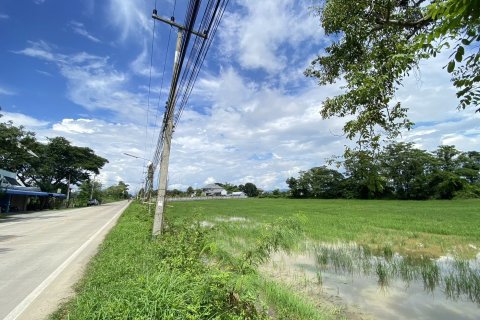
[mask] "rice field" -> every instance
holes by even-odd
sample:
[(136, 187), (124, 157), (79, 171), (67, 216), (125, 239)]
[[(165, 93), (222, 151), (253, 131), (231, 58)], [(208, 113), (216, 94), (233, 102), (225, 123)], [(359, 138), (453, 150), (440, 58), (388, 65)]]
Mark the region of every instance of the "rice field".
[[(58, 319), (329, 319), (360, 319), (394, 317), (399, 319), (422, 318), (446, 319), (453, 315), (460, 319), (474, 319), (479, 305), (479, 271), (472, 262), (480, 253), (480, 201), (469, 200), (447, 201), (369, 201), (347, 200), (234, 199), (228, 200), (173, 202), (167, 205), (167, 227), (161, 237), (153, 240), (150, 236), (152, 217), (145, 205), (133, 202), (106, 239), (77, 288), (77, 296), (62, 306), (51, 318)], [(419, 301), (437, 314), (411, 314)], [(449, 294), (448, 301), (437, 297), (439, 288)], [(383, 293), (384, 287), (394, 293), (392, 300)], [(389, 306), (369, 314), (363, 310), (376, 310), (378, 305)], [(447, 258), (449, 268), (436, 263)], [(443, 312), (442, 306), (448, 306), (450, 313)], [(370, 293), (367, 298), (361, 292)]]
[[(421, 256), (438, 257), (449, 254), (465, 258), (473, 258), (480, 250), (480, 200), (430, 201), (333, 200), (267, 199), (236, 200), (177, 202), (171, 203), (168, 214), (174, 217), (196, 216), (203, 221), (216, 224), (215, 219), (228, 219), (234, 217), (246, 219), (252, 224), (272, 223), (280, 217), (291, 217), (299, 214), (305, 218), (305, 236), (312, 240), (323, 242), (352, 242), (367, 246), (374, 251), (382, 251), (387, 245), (392, 251), (411, 256)], [(243, 230), (240, 235), (234, 235), (240, 237), (245, 241), (255, 237), (256, 233)]]

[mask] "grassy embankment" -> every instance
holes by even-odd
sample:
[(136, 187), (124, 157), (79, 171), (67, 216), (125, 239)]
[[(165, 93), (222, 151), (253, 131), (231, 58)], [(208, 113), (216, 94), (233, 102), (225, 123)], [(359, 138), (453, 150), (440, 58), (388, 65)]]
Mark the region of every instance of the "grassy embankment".
[[(77, 288), (78, 295), (54, 315), (53, 319), (234, 319), (274, 317), (280, 319), (319, 319), (337, 317), (337, 310), (315, 306), (315, 302), (294, 294), (287, 288), (264, 278), (255, 270), (273, 250), (290, 248), (303, 236), (316, 241), (351, 241), (381, 248), (387, 243), (395, 249), (405, 253), (439, 255), (453, 250), (462, 255), (473, 255), (472, 246), (480, 247), (479, 201), (437, 201), (413, 202), (379, 201), (250, 199), (246, 200), (189, 202), (172, 203), (168, 210), (169, 227), (160, 239), (152, 241), (150, 235), (152, 221), (143, 206), (134, 204), (125, 212), (102, 246), (100, 251), (88, 268), (86, 275)], [(299, 231), (296, 218), (292, 218), (295, 213), (302, 213), (305, 233)]]

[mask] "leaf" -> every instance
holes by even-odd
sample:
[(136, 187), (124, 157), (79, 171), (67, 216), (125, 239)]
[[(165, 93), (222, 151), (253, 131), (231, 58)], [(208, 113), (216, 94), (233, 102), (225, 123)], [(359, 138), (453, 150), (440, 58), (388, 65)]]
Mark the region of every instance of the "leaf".
[(455, 67), (455, 62), (456, 61), (452, 60), (448, 63), (447, 70), (448, 73), (452, 73)]
[(461, 62), (463, 58), (464, 52), (464, 48), (463, 46), (459, 46), (455, 55), (455, 59), (457, 62)]

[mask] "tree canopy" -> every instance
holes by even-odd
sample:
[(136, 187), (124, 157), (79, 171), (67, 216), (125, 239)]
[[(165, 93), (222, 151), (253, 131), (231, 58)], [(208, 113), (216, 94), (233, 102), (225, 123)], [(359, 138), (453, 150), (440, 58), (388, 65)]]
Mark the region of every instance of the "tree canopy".
[(48, 138), (45, 144), (37, 141), (34, 133), (27, 131), (21, 126), (17, 127), (11, 122), (0, 123), (0, 168), (11, 171), (17, 172), (19, 178), (28, 186), (35, 186), (39, 187), (44, 191), (54, 192), (59, 188), (66, 192), (68, 180), (72, 184), (80, 184), (84, 181), (89, 179), (91, 174), (98, 174), (100, 169), (108, 162), (108, 160), (95, 154), (93, 150), (87, 147), (82, 147), (74, 146), (66, 139), (62, 137)]
[(407, 108), (400, 103), (393, 103), (394, 94), (404, 79), (418, 64), (420, 60), (432, 57), (443, 51), (450, 51), (451, 59), (446, 68), (451, 75), (453, 83), (457, 89), (460, 110), (472, 106), (479, 112), (480, 92), (480, 0), (461, 1), (457, 0), (363, 0), (356, 1), (325, 0), (322, 5), (314, 9), (319, 16), (326, 34), (332, 36), (333, 42), (325, 50), (325, 54), (319, 55), (305, 72), (307, 76), (316, 78), (320, 85), (333, 83), (340, 79), (345, 80), (344, 93), (325, 100), (320, 112), (323, 118), (354, 116), (344, 125), (344, 132), (349, 139), (356, 139), (358, 144), (378, 148), (380, 144), (381, 132), (385, 132), (388, 138), (394, 137), (402, 130), (411, 128), (413, 124), (407, 118)]

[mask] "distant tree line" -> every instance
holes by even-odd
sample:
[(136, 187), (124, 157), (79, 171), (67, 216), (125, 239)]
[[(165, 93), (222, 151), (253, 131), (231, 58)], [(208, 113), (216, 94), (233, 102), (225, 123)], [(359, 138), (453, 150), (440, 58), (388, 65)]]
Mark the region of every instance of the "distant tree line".
[(346, 153), (341, 161), (333, 161), (339, 168), (343, 168), (342, 172), (324, 166), (312, 168), (306, 171), (300, 171), (298, 178), (291, 177), (285, 180), (290, 190), (290, 196), (296, 198), (327, 198), (389, 199), (408, 199), (413, 200), (436, 199), (469, 198), (480, 198), (480, 153), (476, 151), (461, 152), (451, 145), (439, 146), (437, 150), (430, 152), (415, 148), (412, 143), (394, 143), (387, 146), (375, 155), (370, 152), (351, 150)]
[[(249, 197), (256, 197), (262, 194), (263, 190), (259, 189), (254, 183), (248, 182), (244, 184), (237, 185), (226, 182), (222, 183), (215, 183), (220, 186), (226, 190), (229, 195), (233, 192), (243, 192)], [(167, 190), (167, 197), (182, 197), (201, 196), (202, 194), (202, 189), (194, 189), (191, 185), (184, 191), (177, 189)], [(143, 198), (144, 192), (143, 187), (139, 192), (139, 196)], [(152, 194), (155, 195), (157, 194), (157, 190), (153, 190)]]
[(115, 185), (104, 188), (101, 183), (96, 181), (86, 180), (79, 186), (78, 190), (72, 193), (71, 198), (71, 202), (76, 206), (82, 206), (86, 204), (88, 200), (93, 199), (97, 199), (101, 203), (105, 203), (127, 199), (132, 196), (129, 192), (129, 185), (122, 181), (120, 181)]

